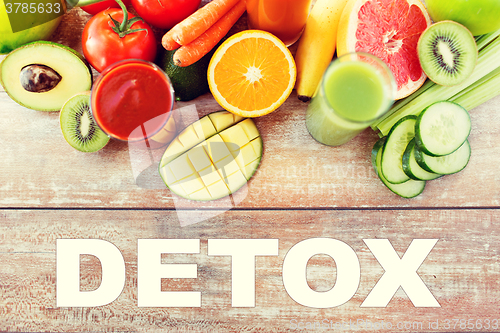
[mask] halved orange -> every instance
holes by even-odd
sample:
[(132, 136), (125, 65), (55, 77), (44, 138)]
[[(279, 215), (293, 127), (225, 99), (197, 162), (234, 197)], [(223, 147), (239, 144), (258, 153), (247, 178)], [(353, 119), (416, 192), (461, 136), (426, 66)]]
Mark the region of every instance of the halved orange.
[(208, 68), (208, 81), (211, 92), (215, 99), (225, 110), (243, 117), (257, 117), (265, 115), (275, 110), (284, 103), (292, 91), (296, 80), (296, 67), (293, 56), (283, 42), (271, 33), (258, 30), (245, 30), (230, 37), (215, 51)]

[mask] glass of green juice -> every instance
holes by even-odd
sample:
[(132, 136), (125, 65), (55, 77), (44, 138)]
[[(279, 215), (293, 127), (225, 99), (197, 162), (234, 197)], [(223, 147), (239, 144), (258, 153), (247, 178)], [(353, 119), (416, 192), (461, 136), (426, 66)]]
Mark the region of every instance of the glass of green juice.
[(314, 139), (323, 144), (331, 146), (339, 146), (349, 141), (389, 110), (393, 103), (396, 90), (396, 83), (391, 71), (384, 62), (375, 56), (364, 52), (356, 52), (343, 55), (332, 62), (325, 72), (315, 94), (312, 99), (307, 109), (306, 116), (306, 127)]

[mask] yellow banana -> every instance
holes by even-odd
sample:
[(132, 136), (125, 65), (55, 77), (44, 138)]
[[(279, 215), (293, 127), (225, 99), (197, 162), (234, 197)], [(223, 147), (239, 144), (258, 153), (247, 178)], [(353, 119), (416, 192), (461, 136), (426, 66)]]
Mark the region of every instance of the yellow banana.
[(335, 51), (337, 36), (338, 24), (343, 10), (348, 0), (317, 0), (312, 8), (303, 33), (300, 39), (295, 57), (297, 72), (297, 78), (295, 87), (299, 99), (305, 102), (309, 100), (314, 94), (324, 72), (332, 60)]

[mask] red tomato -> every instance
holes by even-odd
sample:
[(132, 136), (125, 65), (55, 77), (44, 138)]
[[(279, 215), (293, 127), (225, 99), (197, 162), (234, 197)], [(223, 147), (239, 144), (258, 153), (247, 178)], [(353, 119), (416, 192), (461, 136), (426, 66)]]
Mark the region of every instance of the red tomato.
[(171, 29), (172, 27), (186, 18), (197, 10), (200, 4), (201, 0), (131, 0), (133, 7), (139, 16), (143, 18), (148, 24), (161, 29)]
[[(94, 15), (106, 9), (111, 8), (121, 8), (115, 0), (104, 0), (93, 4), (80, 7), (83, 10), (88, 13), (92, 15)], [(122, 0), (126, 7), (130, 5), (130, 0)]]
[[(82, 39), (82, 48), (84, 56), (95, 69), (100, 72), (108, 66), (120, 60), (134, 58), (149, 61), (154, 61), (156, 53), (157, 44), (155, 36), (150, 26), (141, 21), (134, 22), (130, 29), (146, 29), (141, 31), (131, 32), (125, 35), (120, 38), (119, 34), (112, 30), (115, 26), (110, 17), (119, 22), (123, 21), (123, 11), (120, 9), (107, 9), (95, 15), (88, 21), (83, 30)], [(127, 13), (128, 18), (133, 18), (133, 14)]]

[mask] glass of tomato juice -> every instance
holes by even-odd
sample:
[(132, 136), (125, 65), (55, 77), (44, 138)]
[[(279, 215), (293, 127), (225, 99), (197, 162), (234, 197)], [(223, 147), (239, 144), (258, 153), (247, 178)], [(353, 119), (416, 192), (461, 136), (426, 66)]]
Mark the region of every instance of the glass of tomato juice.
[(283, 41), (287, 47), (295, 43), (301, 35), (306, 23), (311, 7), (312, 0), (247, 0), (247, 14), (248, 24), (250, 29), (257, 29), (267, 31), (273, 34)]
[(115, 63), (109, 66), (100, 74), (91, 91), (91, 109), (92, 115), (98, 126), (111, 138), (132, 143), (138, 142), (142, 143), (146, 142), (146, 147), (162, 146), (169, 142), (155, 142), (155, 136), (161, 136), (159, 132), (163, 130), (172, 116), (175, 100), (173, 87), (167, 74), (158, 66), (150, 62), (138, 59), (127, 59)]

